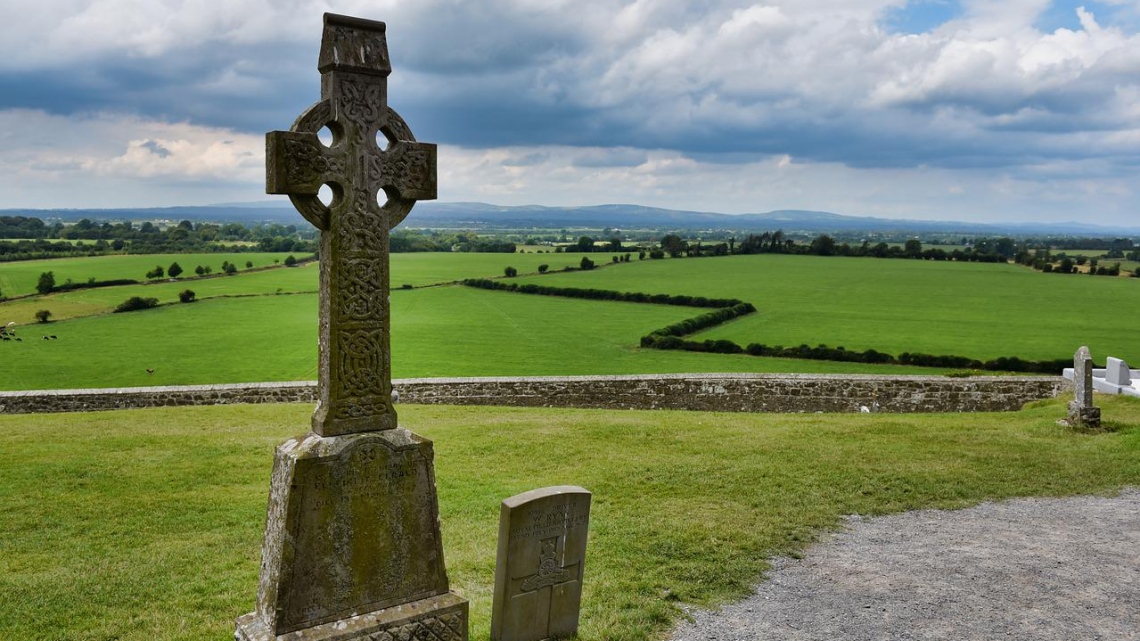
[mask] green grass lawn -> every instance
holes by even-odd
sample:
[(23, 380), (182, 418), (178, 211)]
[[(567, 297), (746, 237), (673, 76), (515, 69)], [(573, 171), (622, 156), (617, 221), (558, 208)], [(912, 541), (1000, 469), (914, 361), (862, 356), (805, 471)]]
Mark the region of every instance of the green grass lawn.
[[(499, 501), (518, 492), (547, 485), (578, 484), (594, 492), (580, 634), (583, 640), (643, 641), (657, 638), (682, 616), (682, 604), (710, 605), (741, 597), (767, 568), (766, 558), (800, 553), (821, 531), (836, 527), (847, 514), (877, 515), (919, 508), (955, 508), (1013, 496), (1106, 493), (1140, 482), (1140, 400), (1098, 396), (1110, 433), (1077, 434), (1055, 424), (1065, 413), (1063, 400), (1040, 403), (1016, 413), (932, 415), (792, 415), (398, 406), (403, 425), (433, 439), (445, 551), (452, 587), (471, 601), (472, 640), (488, 640)], [(207, 641), (231, 638), (233, 618), (253, 609), (272, 452), (276, 444), (307, 429), (310, 404), (196, 407), (80, 414), (0, 415), (0, 580), (0, 639)]]
[(1088, 345), (1099, 362), (1108, 354), (1140, 360), (1136, 350), (1140, 340), (1140, 279), (1045, 274), (1015, 265), (830, 257), (757, 255), (718, 258), (649, 260), (599, 270), (518, 279), (548, 285), (738, 298), (754, 304), (760, 312), (696, 335), (700, 339), (730, 339), (744, 346), (752, 342), (785, 346), (825, 344), (855, 350), (875, 349), (897, 355), (903, 351), (959, 355), (984, 360), (1007, 355), (1036, 360), (1069, 358), (1080, 345)]

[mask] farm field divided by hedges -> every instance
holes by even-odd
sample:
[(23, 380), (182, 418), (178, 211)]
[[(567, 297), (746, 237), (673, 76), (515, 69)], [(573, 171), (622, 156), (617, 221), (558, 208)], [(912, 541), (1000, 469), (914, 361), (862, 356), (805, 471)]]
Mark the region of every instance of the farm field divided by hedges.
[[(1080, 344), (1089, 344), (1098, 360), (1111, 353), (1128, 359), (1138, 340), (1133, 320), (1140, 311), (1140, 291), (1136, 280), (1042, 274), (1017, 266), (791, 256), (747, 256), (721, 258), (644, 260), (575, 273), (522, 277), (499, 281), (742, 299), (755, 304), (760, 312), (692, 336), (697, 340), (725, 338), (740, 343), (832, 345), (891, 352), (918, 351), (990, 357), (1065, 358)], [(105, 312), (132, 295), (154, 296), (167, 303), (188, 287), (207, 300), (153, 310), (22, 326), (23, 344), (1, 343), (0, 389), (20, 389), (313, 379), (316, 350), (316, 294), (273, 295), (316, 291), (316, 265), (205, 279), (71, 292), (0, 303), (0, 323), (22, 308), (28, 324), (35, 309), (51, 309), (55, 318)], [(685, 308), (524, 296), (454, 287), (402, 290), (393, 291), (394, 373), (396, 377), (717, 372), (799, 372), (938, 373), (930, 369), (638, 349), (640, 336), (693, 315)], [(577, 254), (395, 254), (392, 282), (419, 285), (500, 274), (508, 264), (525, 274), (546, 263), (554, 270), (581, 260)], [(40, 334), (58, 335), (60, 340), (39, 342)], [(40, 271), (56, 261), (34, 261)], [(209, 296), (252, 296), (211, 300)]]
[(693, 340), (729, 339), (743, 346), (753, 342), (774, 345), (825, 344), (855, 350), (875, 349), (897, 355), (902, 352), (961, 355), (984, 360), (1008, 355), (1037, 360), (1069, 358), (1079, 345), (1088, 345), (1099, 363), (1108, 354), (1140, 360), (1136, 351), (1140, 335), (1135, 319), (1140, 317), (1140, 283), (1137, 279), (1045, 274), (1014, 265), (802, 256), (755, 255), (713, 258), (636, 261), (620, 268), (518, 279), (558, 287), (576, 287), (739, 298), (756, 306), (758, 313), (694, 335)]

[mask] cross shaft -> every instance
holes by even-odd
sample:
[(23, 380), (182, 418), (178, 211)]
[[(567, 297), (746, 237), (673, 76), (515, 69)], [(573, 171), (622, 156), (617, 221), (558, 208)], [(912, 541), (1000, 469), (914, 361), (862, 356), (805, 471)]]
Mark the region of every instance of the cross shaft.
[[(402, 118), (387, 105), (387, 77), (391, 71), (383, 23), (327, 14), (318, 67), (321, 74), (321, 99), (297, 118), (290, 130), (267, 133), (267, 193), (287, 195), (302, 215), (320, 230), (320, 294), (318, 404), (312, 420), (313, 432), (325, 436), (397, 428), (396, 414), (391, 402), (389, 232), (408, 215), (416, 200), (436, 198), (436, 145), (417, 142)], [(327, 206), (317, 197), (324, 184), (332, 190), (332, 200)], [(317, 134), (326, 127), (332, 134), (332, 145), (323, 144)]]

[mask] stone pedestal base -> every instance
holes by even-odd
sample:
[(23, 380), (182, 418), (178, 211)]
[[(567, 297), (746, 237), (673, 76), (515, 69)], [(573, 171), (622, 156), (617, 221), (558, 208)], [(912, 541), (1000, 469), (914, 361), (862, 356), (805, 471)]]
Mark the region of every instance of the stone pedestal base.
[(236, 621), (235, 641), (352, 641), (356, 640), (383, 641), (468, 641), (468, 602), (454, 593), (448, 593), (333, 622), (274, 636), (267, 625), (255, 612), (239, 617)]
[(1083, 406), (1080, 402), (1069, 402), (1068, 409), (1068, 421), (1070, 426), (1075, 427), (1094, 428), (1099, 428), (1101, 424), (1101, 408), (1093, 406)]

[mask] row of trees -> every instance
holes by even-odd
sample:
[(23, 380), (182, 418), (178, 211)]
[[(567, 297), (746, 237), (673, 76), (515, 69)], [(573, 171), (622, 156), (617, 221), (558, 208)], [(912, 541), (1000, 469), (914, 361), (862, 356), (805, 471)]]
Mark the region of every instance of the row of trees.
[(0, 217), (0, 237), (13, 240), (0, 240), (0, 261), (128, 253), (132, 254), (230, 252), (317, 252), (317, 229), (287, 225), (259, 223), (250, 225), (236, 224), (194, 223), (186, 219), (165, 229), (148, 221), (136, 226), (130, 221), (97, 223), (86, 218), (69, 227), (59, 223), (48, 225), (35, 217)]
[[(1121, 272), (1121, 265), (1118, 261), (1110, 265), (1104, 265), (1096, 258), (1089, 258), (1083, 255), (1071, 257), (1061, 253), (1053, 257), (1047, 249), (1040, 249), (1034, 252), (1025, 251), (1019, 252), (1015, 258), (1015, 262), (1045, 273), (1060, 273), (1064, 274), (1083, 273), (1096, 276), (1119, 276)], [(1140, 277), (1140, 268), (1132, 271), (1133, 277)], [(1083, 271), (1078, 268), (1087, 264), (1088, 268)]]

